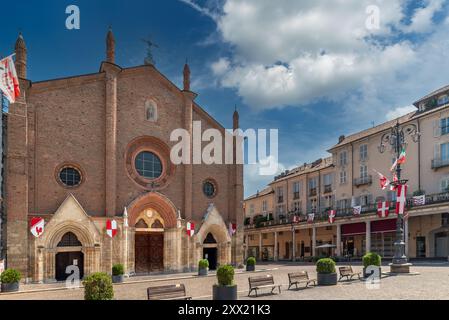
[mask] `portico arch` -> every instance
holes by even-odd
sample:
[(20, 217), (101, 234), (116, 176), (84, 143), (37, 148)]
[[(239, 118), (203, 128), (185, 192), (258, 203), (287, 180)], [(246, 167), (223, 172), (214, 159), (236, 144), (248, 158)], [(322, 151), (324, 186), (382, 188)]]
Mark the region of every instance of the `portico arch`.
[(149, 192), (135, 199), (128, 207), (129, 220), (129, 224), (133, 226), (135, 225), (139, 216), (144, 210), (148, 209), (152, 209), (156, 211), (162, 218), (164, 222), (164, 226), (168, 229), (176, 227), (177, 223), (177, 212), (176, 208), (172, 202), (168, 198), (162, 194), (157, 192)]

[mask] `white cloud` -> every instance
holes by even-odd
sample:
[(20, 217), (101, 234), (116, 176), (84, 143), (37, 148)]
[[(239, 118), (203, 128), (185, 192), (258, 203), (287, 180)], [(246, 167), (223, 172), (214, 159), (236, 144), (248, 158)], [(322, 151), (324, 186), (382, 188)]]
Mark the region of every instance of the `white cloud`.
[(400, 117), (409, 113), (417, 110), (415, 106), (411, 105), (410, 106), (400, 107), (397, 108), (388, 112), (386, 115), (386, 120), (392, 120), (396, 118)]
[[(235, 88), (246, 104), (255, 109), (265, 109), (289, 105), (300, 106), (321, 99), (343, 102), (346, 106), (357, 91), (358, 96), (354, 101), (367, 101), (387, 103), (399, 103), (397, 98), (386, 102), (380, 87), (393, 87), (401, 75), (411, 68), (423, 63), (420, 56), (422, 43), (414, 43), (404, 40), (403, 35), (412, 32), (434, 32), (439, 29), (433, 20), (434, 15), (443, 9), (444, 0), (428, 0), (407, 17), (405, 7), (410, 4), (410, 0), (351, 0), (331, 2), (327, 0), (301, 1), (293, 0), (227, 0), (214, 18), (223, 41), (231, 45), (234, 50), (232, 57), (219, 59), (214, 65), (212, 69), (223, 87)], [(379, 6), (380, 18), (380, 28), (372, 30), (366, 28), (365, 23), (368, 18), (366, 8), (373, 4)], [(404, 101), (397, 105), (407, 105), (411, 101)], [(359, 110), (365, 108), (358, 105)]]

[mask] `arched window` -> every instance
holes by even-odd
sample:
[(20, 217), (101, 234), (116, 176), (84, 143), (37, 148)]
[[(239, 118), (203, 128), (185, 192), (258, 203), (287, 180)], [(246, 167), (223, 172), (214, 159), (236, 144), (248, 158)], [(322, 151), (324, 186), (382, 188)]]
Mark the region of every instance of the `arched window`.
[(60, 242), (59, 242), (57, 246), (60, 247), (77, 247), (82, 246), (81, 242), (80, 242), (75, 234), (71, 232), (67, 232), (62, 238)]
[(158, 116), (157, 111), (157, 106), (155, 102), (151, 100), (147, 100), (145, 104), (146, 118), (147, 121), (151, 121), (153, 122), (157, 121)]
[(211, 233), (208, 233), (204, 241), (205, 244), (213, 244), (217, 243), (217, 242), (214, 237)]
[(162, 223), (157, 219), (156, 219), (151, 226), (152, 229), (162, 229), (164, 228)]
[(147, 229), (148, 227), (147, 223), (142, 219), (141, 219), (136, 223), (135, 227), (141, 229)]

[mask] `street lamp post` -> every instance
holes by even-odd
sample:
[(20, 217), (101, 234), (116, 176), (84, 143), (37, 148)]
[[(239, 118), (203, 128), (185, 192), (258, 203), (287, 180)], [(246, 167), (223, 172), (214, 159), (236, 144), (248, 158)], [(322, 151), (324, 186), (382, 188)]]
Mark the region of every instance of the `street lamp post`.
[[(418, 142), (420, 137), (417, 126), (414, 124), (408, 124), (401, 126), (400, 125), (398, 120), (397, 123), (391, 128), (389, 132), (384, 133), (381, 138), (381, 142), (379, 148), (379, 152), (384, 153), (386, 149), (386, 144), (390, 144), (397, 159), (399, 159), (401, 151), (406, 148), (407, 144), (405, 140), (406, 134), (412, 137), (413, 142)], [(394, 244), (394, 257), (390, 266), (392, 272), (399, 273), (408, 273), (410, 264), (408, 262), (407, 255), (405, 251), (404, 233), (403, 224), (403, 216), (398, 214), (396, 224), (396, 240)], [(401, 164), (397, 164), (396, 169), (397, 181), (390, 183), (395, 186), (404, 185), (409, 181), (405, 179), (401, 179), (401, 170), (402, 172)]]

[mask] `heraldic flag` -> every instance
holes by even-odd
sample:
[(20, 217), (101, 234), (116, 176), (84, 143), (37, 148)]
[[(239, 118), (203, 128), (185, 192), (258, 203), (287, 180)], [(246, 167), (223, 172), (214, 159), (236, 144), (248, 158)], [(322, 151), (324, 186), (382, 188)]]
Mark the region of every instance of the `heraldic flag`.
[(14, 62), (11, 56), (5, 58), (0, 61), (0, 89), (5, 97), (7, 98), (10, 103), (14, 103), (20, 95), (20, 91), (18, 78), (16, 72)]

